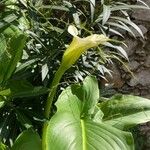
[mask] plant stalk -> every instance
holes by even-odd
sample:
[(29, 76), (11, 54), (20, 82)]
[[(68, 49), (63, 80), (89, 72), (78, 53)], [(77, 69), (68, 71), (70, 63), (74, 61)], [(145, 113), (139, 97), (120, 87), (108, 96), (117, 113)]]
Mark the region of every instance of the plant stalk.
[[(55, 96), (58, 85), (61, 79), (61, 78), (65, 72), (66, 70), (61, 64), (59, 68), (56, 72), (54, 78), (50, 87), (50, 92), (47, 99), (45, 107), (45, 111), (44, 115), (49, 121), (49, 119), (51, 112), (51, 107), (54, 100), (54, 96)], [(46, 150), (46, 134), (48, 123), (48, 121), (46, 121), (46, 123), (45, 121), (43, 125), (42, 138), (42, 150)]]

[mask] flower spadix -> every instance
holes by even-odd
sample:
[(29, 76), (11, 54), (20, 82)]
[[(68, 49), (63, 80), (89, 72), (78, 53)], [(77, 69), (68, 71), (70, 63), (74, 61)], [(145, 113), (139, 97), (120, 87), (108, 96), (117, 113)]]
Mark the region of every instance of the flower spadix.
[(67, 69), (69, 68), (78, 60), (82, 53), (83, 53), (90, 48), (96, 47), (101, 44), (103, 44), (109, 40), (109, 38), (102, 34), (98, 35), (100, 34), (94, 34), (87, 37), (83, 38), (78, 37), (78, 31), (74, 26), (70, 25), (68, 28), (68, 32), (72, 35), (73, 35), (73, 39), (71, 43), (64, 53), (62, 60), (62, 64), (60, 64), (64, 67), (63, 68)]

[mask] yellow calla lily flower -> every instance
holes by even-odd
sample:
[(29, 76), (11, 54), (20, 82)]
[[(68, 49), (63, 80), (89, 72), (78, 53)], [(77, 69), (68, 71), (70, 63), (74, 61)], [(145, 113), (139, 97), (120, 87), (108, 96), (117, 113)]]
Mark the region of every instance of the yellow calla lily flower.
[(45, 116), (48, 117), (50, 113), (50, 109), (53, 101), (53, 99), (55, 95), (57, 87), (61, 79), (61, 78), (67, 69), (68, 69), (78, 60), (82, 53), (86, 51), (87, 49), (98, 46), (99, 44), (103, 44), (109, 40), (109, 38), (102, 34), (101, 35), (95, 34), (89, 36), (85, 38), (81, 38), (76, 35), (78, 35), (78, 31), (73, 25), (69, 26), (68, 31), (74, 37), (71, 43), (64, 53), (63, 58), (62, 56), (62, 61), (60, 66), (56, 72), (53, 80), (51, 86), (51, 92), (50, 92), (48, 97), (46, 106), (45, 111)]
[[(68, 31), (72, 36), (73, 34), (73, 39), (71, 43), (64, 53), (63, 58), (62, 56), (62, 61), (60, 66), (56, 72), (50, 88), (51, 89), (49, 94), (47, 100), (45, 108), (45, 117), (48, 118), (49, 118), (49, 114), (51, 113), (51, 108), (52, 104), (56, 91), (58, 85), (61, 79), (61, 78), (67, 69), (68, 69), (78, 60), (82, 53), (83, 53), (90, 48), (92, 48), (98, 46), (99, 44), (103, 44), (109, 40), (109, 38), (102, 34), (101, 35), (95, 34), (89, 36), (85, 38), (81, 38), (76, 35), (78, 35), (78, 31), (73, 25), (69, 26)], [(47, 122), (45, 122), (43, 128), (43, 137), (42, 146), (44, 150), (46, 145), (45, 140), (46, 142), (45, 138), (47, 127)]]
[(73, 26), (69, 26), (68, 30), (69, 30), (70, 33), (74, 36), (72, 41), (71, 43), (64, 53), (62, 60), (61, 66), (67, 70), (69, 68), (78, 60), (82, 53), (83, 53), (90, 48), (96, 47), (100, 44), (103, 44), (109, 40), (109, 38), (102, 34), (101, 35), (97, 34), (94, 34), (89, 36), (85, 38), (81, 38), (77, 36), (77, 29)]

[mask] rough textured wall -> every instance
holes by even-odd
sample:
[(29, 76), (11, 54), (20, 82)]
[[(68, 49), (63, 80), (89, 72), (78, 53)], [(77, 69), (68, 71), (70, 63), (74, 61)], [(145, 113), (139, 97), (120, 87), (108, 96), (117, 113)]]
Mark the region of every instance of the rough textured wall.
[[(132, 17), (144, 33), (145, 39), (139, 38), (137, 33), (137, 40), (131, 38), (127, 38), (126, 40), (127, 46), (128, 44), (127, 52), (129, 56), (130, 62), (131, 72), (132, 70), (135, 76), (130, 78), (127, 76), (125, 76), (126, 80), (126, 82), (123, 86), (122, 88), (125, 90), (126, 88), (133, 92), (134, 94), (144, 96), (150, 98), (150, 10), (137, 10), (139, 11), (135, 11), (132, 15)], [(145, 2), (150, 6), (150, 0), (142, 0)]]
[[(113, 68), (114, 76), (112, 80), (110, 81), (114, 83), (114, 88), (115, 88), (121, 92), (126, 93), (130, 93), (136, 95), (144, 96), (145, 97), (150, 98), (150, 10), (138, 10), (134, 12), (131, 14), (133, 21), (140, 27), (143, 32), (145, 39), (141, 38), (138, 33), (137, 34), (134, 30), (137, 39), (134, 38), (128, 34), (126, 35), (125, 42), (127, 45), (126, 51), (128, 54), (130, 62), (129, 63), (130, 68), (134, 75), (134, 77), (125, 69), (121, 69), (117, 67), (117, 65)], [(142, 0), (145, 2), (150, 6), (150, 0)]]
[[(113, 69), (114, 72), (113, 79), (110, 81), (114, 83), (114, 88), (122, 93), (128, 93), (141, 96), (146, 97), (150, 99), (150, 10), (138, 10), (134, 12), (133, 12), (131, 16), (135, 23), (140, 27), (144, 34), (145, 38), (146, 39), (143, 39), (134, 31), (136, 34), (136, 38), (138, 39), (135, 39), (129, 35), (126, 35), (125, 43), (128, 45), (128, 49), (127, 47), (126, 50), (128, 54), (130, 62), (129, 65), (131, 70), (134, 74), (134, 77), (124, 69), (120, 69), (116, 64)], [(142, 125), (139, 129), (140, 131), (137, 136), (136, 139), (138, 141), (138, 145), (135, 149), (142, 150), (150, 150), (150, 121), (149, 123)], [(150, 0), (142, 0), (146, 3), (150, 6)]]

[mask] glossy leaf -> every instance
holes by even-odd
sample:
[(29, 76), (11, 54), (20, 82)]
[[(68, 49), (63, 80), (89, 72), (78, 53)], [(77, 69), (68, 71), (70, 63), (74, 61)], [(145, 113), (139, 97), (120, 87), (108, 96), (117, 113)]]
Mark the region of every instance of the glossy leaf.
[[(55, 149), (64, 150), (87, 150), (85, 149), (93, 150), (97, 149), (104, 150), (108, 149), (111, 150), (132, 150), (134, 149), (132, 137), (130, 133), (122, 131), (107, 124), (101, 122), (103, 114), (95, 105), (95, 113), (88, 118), (89, 114), (85, 114), (84, 118), (82, 115), (82, 110), (85, 106), (85, 111), (90, 110), (89, 105), (92, 109), (95, 103), (91, 104), (91, 100), (96, 99), (97, 101), (97, 96), (98, 86), (95, 79), (92, 77), (87, 77), (83, 83), (83, 86), (74, 86), (63, 91), (56, 103), (57, 109), (56, 113), (51, 119), (48, 126), (46, 136), (46, 150), (57, 150)], [(84, 91), (88, 98), (86, 104), (82, 99), (78, 99)], [(78, 94), (78, 89), (83, 91)], [(93, 113), (93, 111), (88, 111), (88, 113)], [(89, 87), (91, 83), (92, 87)], [(73, 92), (75, 94), (72, 94), (72, 90)], [(79, 94), (80, 96), (75, 96)], [(95, 94), (96, 98), (94, 98)], [(95, 93), (96, 90), (96, 95)]]
[(14, 14), (12, 14), (14, 13), (10, 14), (4, 17), (0, 22), (0, 34), (2, 32), (12, 24), (10, 23), (12, 23), (17, 20), (18, 17)]
[(128, 56), (125, 50), (120, 46), (116, 46), (112, 44), (109, 42), (105, 43), (105, 45), (109, 47), (117, 50), (121, 53), (122, 57), (129, 61)]
[(26, 61), (26, 62), (21, 64), (16, 68), (15, 73), (25, 69), (28, 68), (29, 68), (39, 60), (40, 59), (36, 58), (34, 59), (30, 59), (32, 60)]
[[(88, 77), (84, 80), (82, 88), (81, 86), (80, 86), (82, 89), (81, 88), (82, 93), (80, 94), (83, 94), (79, 96), (79, 92), (77, 92), (81, 89), (79, 87), (79, 90), (77, 87), (75, 94), (75, 96), (76, 94), (81, 101), (82, 99), (83, 106), (81, 111), (84, 113), (80, 115), (82, 116), (86, 116), (90, 115), (94, 113), (95, 107), (98, 101), (99, 97), (99, 91), (97, 82), (96, 78), (92, 77)], [(73, 87), (72, 90), (74, 90)]]
[(0, 143), (0, 150), (7, 150), (9, 149), (5, 146), (7, 145), (4, 145), (1, 141)]
[(117, 95), (113, 97), (107, 101), (101, 103), (100, 105), (100, 109), (103, 111), (104, 115), (103, 122), (105, 122), (105, 123), (116, 127), (122, 129), (126, 129), (133, 126), (150, 121), (150, 101), (147, 99), (141, 97), (129, 95)]
[(43, 82), (46, 77), (49, 71), (48, 65), (46, 64), (45, 63), (42, 67), (42, 72), (41, 70), (42, 74), (42, 80)]
[(111, 13), (110, 6), (108, 5), (103, 5), (103, 18), (102, 23), (103, 25), (107, 22), (109, 18)]
[(110, 17), (113, 19), (118, 20), (124, 22), (124, 23), (129, 25), (135, 29), (140, 35), (140, 36), (144, 38), (143, 34), (141, 30), (135, 23), (130, 20), (119, 17)]
[(95, 8), (96, 3), (95, 0), (90, 0), (90, 4), (91, 14), (91, 20), (92, 22), (94, 18)]
[(19, 135), (11, 149), (12, 150), (31, 150), (29, 149), (34, 150), (42, 150), (41, 145), (41, 141), (39, 135), (37, 134), (38, 133), (32, 130), (33, 129), (29, 129), (23, 132)]
[(140, 5), (125, 5), (119, 4), (121, 5), (117, 5), (111, 8), (111, 11), (126, 10), (137, 9), (147, 9), (148, 11), (149, 7), (148, 5), (146, 6), (142, 5), (144, 6)]
[(1, 40), (0, 47), (2, 47), (1, 51), (0, 60), (0, 83), (4, 82), (10, 78), (16, 67), (18, 62), (20, 61), (22, 54), (23, 50), (26, 40), (26, 36), (24, 34), (20, 34), (19, 36), (11, 38), (10, 40), (6, 42), (5, 37), (0, 37)]
[(0, 90), (0, 95), (3, 96), (9, 96), (11, 93), (10, 89), (6, 89), (1, 91)]
[[(120, 21), (118, 21), (119, 23), (114, 23), (114, 22), (107, 22), (108, 25), (113, 26), (129, 32), (130, 33), (135, 37), (135, 36), (132, 30), (126, 25), (123, 22)], [(119, 23), (120, 23), (120, 24)]]

